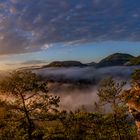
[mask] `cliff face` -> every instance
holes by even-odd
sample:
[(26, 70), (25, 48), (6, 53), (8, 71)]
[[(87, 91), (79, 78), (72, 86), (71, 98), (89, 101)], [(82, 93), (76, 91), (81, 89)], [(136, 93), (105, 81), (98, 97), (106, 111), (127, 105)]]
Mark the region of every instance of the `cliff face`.
[(132, 73), (131, 78), (132, 78), (131, 83), (131, 88), (129, 90), (125, 90), (123, 94), (122, 95), (123, 98), (129, 108), (129, 112), (131, 113), (134, 118), (137, 129), (137, 140), (140, 140), (140, 69), (137, 69)]
[(127, 97), (126, 102), (127, 100), (127, 104), (129, 108), (129, 112), (131, 113), (135, 120), (135, 123), (137, 127), (137, 134), (138, 140), (140, 140), (140, 87), (137, 85), (135, 85), (135, 86), (130, 89), (132, 90), (128, 90), (126, 91)]

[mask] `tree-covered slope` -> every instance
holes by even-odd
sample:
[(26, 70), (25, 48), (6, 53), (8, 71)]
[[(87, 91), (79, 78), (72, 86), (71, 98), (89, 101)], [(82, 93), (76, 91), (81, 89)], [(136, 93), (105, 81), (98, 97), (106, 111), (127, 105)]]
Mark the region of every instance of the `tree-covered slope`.
[(114, 54), (113, 54), (101, 60), (97, 65), (97, 67), (101, 67), (112, 66), (119, 66), (123, 65), (128, 62), (135, 57), (129, 54), (117, 53), (116, 53)]
[(86, 64), (82, 64), (81, 62), (77, 61), (55, 61), (43, 67), (75, 67), (76, 66), (81, 67), (86, 66)]
[(140, 65), (140, 56), (136, 57), (130, 60), (129, 65)]

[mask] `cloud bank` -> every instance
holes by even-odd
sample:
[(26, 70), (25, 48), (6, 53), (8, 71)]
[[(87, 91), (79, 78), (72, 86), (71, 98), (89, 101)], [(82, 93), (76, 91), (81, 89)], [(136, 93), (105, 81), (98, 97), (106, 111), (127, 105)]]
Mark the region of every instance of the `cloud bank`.
[(112, 40), (116, 41), (119, 40), (140, 41), (140, 7), (139, 9), (140, 1), (138, 0), (89, 0), (40, 0), (0, 0), (0, 55), (9, 54), (15, 54), (31, 52), (38, 51), (49, 48), (51, 46), (53, 46), (49, 44), (57, 43), (80, 42), (84, 42), (101, 41)]
[(94, 102), (98, 102), (98, 100), (97, 91), (99, 82), (105, 78), (111, 76), (118, 82), (124, 81), (125, 83), (127, 80), (127, 83), (125, 87), (124, 86), (125, 89), (129, 88), (129, 84), (131, 75), (134, 70), (140, 68), (140, 66), (133, 66), (129, 67), (125, 66), (115, 66), (113, 67), (108, 67), (96, 69), (92, 67), (82, 68), (75, 67), (71, 68), (48, 68), (35, 70), (36, 73), (43, 76), (45, 80), (49, 80), (54, 82), (48, 82), (48, 88), (50, 93), (56, 95), (60, 96), (61, 101), (60, 104), (60, 108), (71, 110), (76, 110), (74, 109), (81, 108), (83, 104), (87, 110), (90, 111), (94, 111)]
[(79, 84), (80, 84), (81, 87), (81, 84), (91, 85), (95, 85), (101, 80), (107, 77), (111, 76), (118, 80), (120, 80), (129, 81), (132, 73), (135, 69), (139, 69), (140, 67), (140, 66), (111, 66), (113, 67), (97, 68), (97, 69), (93, 67), (86, 67), (80, 68), (80, 67), (62, 68), (47, 68), (34, 70), (37, 74), (42, 75), (46, 80), (61, 83)]

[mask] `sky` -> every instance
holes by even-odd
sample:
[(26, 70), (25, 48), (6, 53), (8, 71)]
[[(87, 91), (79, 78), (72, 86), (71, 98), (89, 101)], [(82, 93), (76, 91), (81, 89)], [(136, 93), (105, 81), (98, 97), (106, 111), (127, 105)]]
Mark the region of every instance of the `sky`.
[(18, 66), (32, 65), (48, 63), (55, 60), (76, 60), (81, 61), (85, 63), (93, 61), (98, 62), (104, 57), (110, 54), (118, 52), (123, 53), (129, 53), (136, 56), (140, 54), (140, 0), (58, 0), (0, 0), (0, 70), (3, 69), (14, 68)]

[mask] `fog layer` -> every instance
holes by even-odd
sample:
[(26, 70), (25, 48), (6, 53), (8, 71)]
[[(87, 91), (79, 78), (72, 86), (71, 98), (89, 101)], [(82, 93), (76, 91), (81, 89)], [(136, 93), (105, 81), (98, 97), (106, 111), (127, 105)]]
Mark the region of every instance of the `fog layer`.
[(47, 81), (48, 81), (49, 92), (53, 94), (57, 95), (61, 97), (60, 107), (64, 109), (73, 110), (78, 108), (84, 105), (89, 111), (93, 110), (95, 108), (93, 107), (95, 100), (96, 102), (98, 101), (97, 92), (98, 85), (100, 81), (101, 80), (107, 77), (112, 76), (117, 82), (121, 81), (125, 81), (129, 84), (131, 74), (134, 70), (140, 68), (140, 66), (114, 66), (116, 67), (111, 67), (99, 68), (97, 69), (93, 67), (83, 67), (59, 68), (46, 68), (33, 71), (40, 75)]

